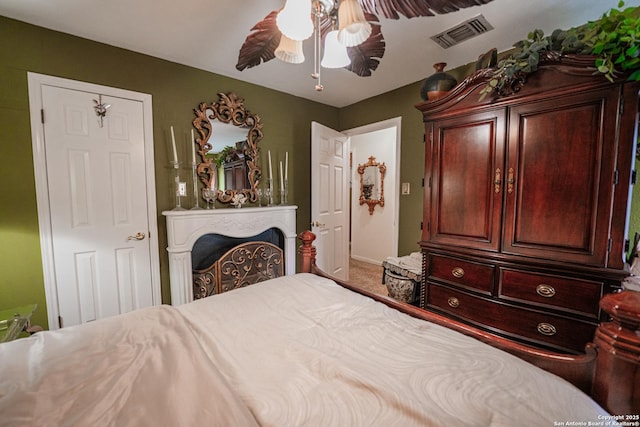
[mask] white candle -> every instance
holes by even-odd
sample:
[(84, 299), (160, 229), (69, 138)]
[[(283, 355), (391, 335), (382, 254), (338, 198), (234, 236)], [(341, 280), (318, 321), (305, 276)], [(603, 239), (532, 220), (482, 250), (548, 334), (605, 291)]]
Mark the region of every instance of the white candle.
[(191, 137), (192, 155), (192, 161), (195, 165), (196, 162), (195, 147), (195, 141), (193, 129), (191, 129)]
[(286, 152), (285, 155), (285, 168), (284, 177), (288, 182), (288, 152)]
[(270, 150), (268, 152), (268, 161), (269, 175), (269, 179), (272, 180), (272, 164)]
[(280, 188), (282, 192), (284, 191), (284, 187), (283, 170), (283, 165), (282, 161), (279, 162), (280, 170)]
[(171, 127), (171, 132), (172, 144), (174, 163), (176, 163), (177, 165), (178, 161), (176, 146), (175, 141), (174, 129), (172, 125)]

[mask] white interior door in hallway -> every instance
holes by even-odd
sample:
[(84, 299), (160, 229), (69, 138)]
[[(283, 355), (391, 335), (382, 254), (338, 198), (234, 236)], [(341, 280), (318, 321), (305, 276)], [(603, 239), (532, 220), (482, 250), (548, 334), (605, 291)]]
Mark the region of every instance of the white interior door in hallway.
[(340, 279), (349, 280), (349, 206), (348, 200), (349, 170), (349, 154), (348, 137), (334, 130), (312, 121), (311, 152), (311, 174), (312, 178), (311, 199), (311, 205), (312, 231), (316, 234), (317, 264), (322, 270)]
[[(68, 81), (50, 81), (46, 78), (30, 86), (39, 96), (42, 120), (34, 134), (36, 173), (42, 160), (36, 153), (44, 154), (45, 173), (40, 178), (38, 204), (46, 275), (48, 275), (47, 300), (50, 328), (74, 325), (160, 303), (157, 232), (151, 136), (150, 96)], [(103, 118), (96, 113), (97, 104), (109, 105)]]

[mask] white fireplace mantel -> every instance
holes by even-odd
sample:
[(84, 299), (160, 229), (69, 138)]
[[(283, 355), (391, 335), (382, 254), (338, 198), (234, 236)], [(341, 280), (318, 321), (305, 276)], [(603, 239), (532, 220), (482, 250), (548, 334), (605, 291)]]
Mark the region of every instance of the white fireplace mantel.
[(192, 271), (192, 262), (191, 253), (194, 243), (202, 236), (208, 234), (218, 234), (230, 237), (242, 238), (254, 236), (271, 228), (277, 228), (283, 233), (285, 240), (284, 254), (285, 260), (285, 274), (290, 275), (295, 273), (296, 247), (296, 206), (281, 206), (267, 207), (229, 208), (206, 210), (196, 210), (164, 211), (162, 215), (166, 216), (168, 245), (171, 294), (172, 305), (180, 305), (193, 300)]

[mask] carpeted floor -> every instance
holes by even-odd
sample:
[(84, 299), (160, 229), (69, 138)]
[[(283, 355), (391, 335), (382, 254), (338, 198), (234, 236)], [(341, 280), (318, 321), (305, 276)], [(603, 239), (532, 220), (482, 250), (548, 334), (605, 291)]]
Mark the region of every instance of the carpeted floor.
[(375, 293), (387, 296), (388, 294), (386, 286), (382, 284), (383, 269), (382, 265), (378, 265), (350, 258), (349, 273), (349, 284), (362, 288)]

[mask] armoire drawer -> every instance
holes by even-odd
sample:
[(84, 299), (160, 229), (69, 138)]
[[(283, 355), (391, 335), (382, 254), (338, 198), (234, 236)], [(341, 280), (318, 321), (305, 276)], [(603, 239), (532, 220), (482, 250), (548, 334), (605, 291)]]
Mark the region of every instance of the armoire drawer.
[(501, 269), (500, 276), (499, 296), (506, 299), (556, 308), (566, 311), (571, 311), (597, 319), (599, 311), (599, 301), (602, 295), (604, 282), (590, 281), (552, 275), (538, 274), (507, 269)]
[(494, 280), (494, 274), (495, 268), (491, 265), (472, 262), (455, 258), (431, 254), (429, 257), (429, 278), (447, 282), (476, 290), (487, 294), (491, 294)]
[(537, 344), (544, 343), (562, 350), (567, 350), (575, 352), (584, 352), (585, 343), (592, 341), (596, 326), (590, 323), (503, 304), (497, 301), (476, 296), (437, 284), (429, 283), (428, 287), (427, 306), (445, 312), (459, 318), (464, 321), (469, 321), (479, 326), (483, 326), (496, 332), (503, 332), (527, 340), (533, 341)]

